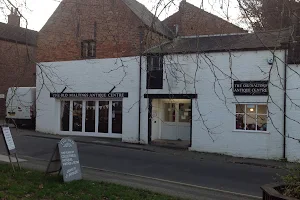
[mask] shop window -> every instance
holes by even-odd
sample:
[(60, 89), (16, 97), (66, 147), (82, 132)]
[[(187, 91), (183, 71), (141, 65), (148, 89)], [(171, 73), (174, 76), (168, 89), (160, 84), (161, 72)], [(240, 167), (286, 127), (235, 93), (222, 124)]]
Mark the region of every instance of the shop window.
[(70, 101), (62, 101), (61, 104), (61, 131), (69, 131), (69, 129), (70, 121), (69, 123), (70, 117), (69, 119), (70, 113)]
[(122, 131), (122, 101), (112, 101), (112, 132), (115, 133), (120, 133), (121, 135)]
[(61, 113), (60, 120), (61, 118), (60, 129), (62, 131), (84, 132), (91, 133), (96, 133), (98, 127), (98, 133), (118, 134), (122, 134), (122, 128), (123, 106), (122, 101), (99, 101), (97, 104), (97, 101), (61, 101)]
[(108, 133), (108, 127), (109, 119), (108, 121), (109, 115), (109, 101), (99, 101), (99, 117), (98, 121), (99, 119), (98, 128), (98, 132), (103, 133)]
[(81, 52), (82, 58), (95, 58), (96, 56), (96, 42), (93, 40), (86, 40), (82, 42), (82, 47)]
[(267, 131), (268, 110), (268, 109), (267, 105), (244, 104), (243, 104), (240, 104), (236, 105), (236, 130), (241, 130), (260, 131)]
[(73, 131), (78, 132), (82, 132), (82, 114), (83, 102), (81, 101), (74, 101), (73, 104)]
[(164, 107), (165, 111), (164, 110), (165, 115), (164, 120), (166, 122), (175, 122), (176, 118), (176, 114), (175, 105), (174, 103), (165, 103)]
[(162, 89), (163, 87), (163, 57), (161, 56), (148, 56), (147, 59), (147, 89)]
[(87, 101), (86, 104), (86, 111), (85, 132), (95, 132), (95, 103), (94, 101)]
[(184, 122), (189, 123), (191, 120), (191, 104), (189, 103), (179, 103), (179, 122)]

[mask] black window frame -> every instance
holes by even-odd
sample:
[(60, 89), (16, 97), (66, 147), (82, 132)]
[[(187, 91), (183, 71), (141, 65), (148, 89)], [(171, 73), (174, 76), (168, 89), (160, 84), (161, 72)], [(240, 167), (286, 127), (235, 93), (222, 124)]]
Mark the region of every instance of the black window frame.
[[(158, 54), (150, 54), (152, 55), (147, 55), (147, 78), (146, 89), (163, 89), (163, 73), (164, 59), (164, 55)], [(155, 64), (157, 66), (152, 66)], [(153, 60), (156, 59), (158, 60)]]
[[(81, 43), (81, 57), (85, 59), (88, 58), (96, 58), (96, 41), (94, 40), (83, 40)], [(86, 55), (86, 51), (85, 44), (87, 44), (88, 52), (87, 54), (89, 55)], [(94, 51), (92, 51), (92, 44), (94, 44)], [(94, 55), (92, 55), (92, 52), (94, 52)]]
[[(158, 71), (163, 70), (163, 56), (161, 55), (149, 55), (151, 56), (147, 56), (147, 71)], [(159, 62), (155, 64), (159, 64), (155, 67), (153, 67), (154, 62)], [(155, 61), (154, 58), (158, 59), (158, 61)], [(150, 64), (151, 66), (151, 67), (149, 66)]]

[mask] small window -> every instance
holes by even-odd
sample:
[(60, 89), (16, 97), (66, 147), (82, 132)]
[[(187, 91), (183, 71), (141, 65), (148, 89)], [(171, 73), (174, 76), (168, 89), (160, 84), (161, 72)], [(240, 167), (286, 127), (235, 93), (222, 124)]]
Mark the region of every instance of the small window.
[(148, 56), (147, 59), (147, 89), (162, 89), (163, 87), (163, 57), (161, 56)]
[(162, 56), (149, 56), (147, 59), (148, 71), (158, 71), (163, 69), (163, 60)]
[(191, 119), (191, 104), (189, 103), (179, 103), (179, 122), (181, 122), (190, 123)]
[(164, 120), (166, 122), (175, 122), (176, 116), (175, 104), (173, 103), (165, 103), (164, 109), (165, 107), (165, 113), (164, 111), (165, 115)]
[(244, 104), (237, 104), (236, 107), (236, 130), (240, 130), (261, 131), (267, 131), (268, 110), (268, 109), (267, 105)]
[(81, 55), (82, 53), (82, 58), (95, 58), (96, 56), (96, 42), (93, 40), (87, 40), (82, 42), (82, 48)]

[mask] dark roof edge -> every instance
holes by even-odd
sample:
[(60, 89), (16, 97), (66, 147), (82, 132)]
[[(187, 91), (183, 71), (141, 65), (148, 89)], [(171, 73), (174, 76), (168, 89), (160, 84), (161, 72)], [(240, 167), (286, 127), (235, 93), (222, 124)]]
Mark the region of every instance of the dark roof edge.
[[(161, 36), (166, 37), (166, 38), (171, 40), (175, 38), (173, 37), (171, 37), (160, 32), (156, 30), (155, 29), (154, 27), (150, 27), (147, 25), (143, 23), (145, 25), (141, 26), (138, 27), (142, 27), (148, 29), (148, 30), (154, 32), (152, 33), (156, 33), (160, 35)], [(158, 46), (160, 46), (159, 44)]]
[(37, 44), (33, 44), (29, 42), (24, 42), (16, 40), (4, 38), (2, 37), (0, 37), (0, 40), (3, 41), (12, 42), (13, 43), (25, 45), (35, 47), (37, 47)]
[[(160, 52), (156, 53), (150, 52), (144, 52), (143, 55), (145, 56), (153, 54), (173, 55), (175, 54), (176, 55), (193, 54), (202, 53), (218, 53), (222, 52), (225, 53), (230, 52), (247, 51), (255, 51), (272, 50), (282, 50), (287, 49), (289, 48), (284, 45), (277, 47), (264, 47), (250, 48), (232, 49), (216, 50), (198, 51), (194, 51), (176, 52)], [(273, 48), (275, 49), (272, 49)]]

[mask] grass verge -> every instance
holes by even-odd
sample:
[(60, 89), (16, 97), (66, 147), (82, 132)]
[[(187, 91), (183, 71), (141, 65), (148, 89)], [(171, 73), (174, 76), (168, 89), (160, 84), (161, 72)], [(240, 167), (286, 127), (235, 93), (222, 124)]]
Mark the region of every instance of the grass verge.
[(3, 200), (37, 199), (42, 200), (61, 200), (65, 199), (96, 200), (100, 199), (101, 200), (178, 200), (180, 199), (152, 192), (109, 183), (88, 181), (84, 180), (67, 183), (63, 183), (62, 177), (55, 175), (49, 176), (45, 176), (44, 173), (23, 169), (14, 173), (9, 165), (0, 165), (0, 199)]

